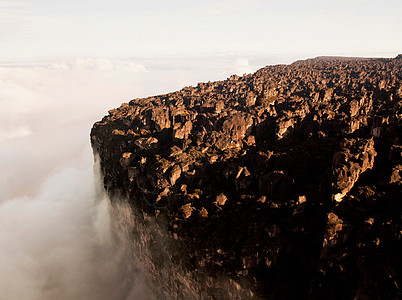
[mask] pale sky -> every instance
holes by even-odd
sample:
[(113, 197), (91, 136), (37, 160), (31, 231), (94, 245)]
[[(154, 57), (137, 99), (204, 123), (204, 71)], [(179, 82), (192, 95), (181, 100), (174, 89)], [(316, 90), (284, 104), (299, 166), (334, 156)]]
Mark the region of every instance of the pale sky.
[(202, 1), (182, 0), (152, 0), (144, 1), (112, 0), (80, 0), (58, 1), (51, 0), (11, 1), (0, 1), (0, 62), (15, 62), (36, 59), (58, 59), (62, 57), (99, 57), (128, 58), (138, 56), (151, 56), (235, 52), (249, 54), (280, 55), (295, 58), (302, 58), (320, 55), (376, 56), (392, 57), (402, 52), (402, 0), (331, 0), (327, 1), (263, 0)]

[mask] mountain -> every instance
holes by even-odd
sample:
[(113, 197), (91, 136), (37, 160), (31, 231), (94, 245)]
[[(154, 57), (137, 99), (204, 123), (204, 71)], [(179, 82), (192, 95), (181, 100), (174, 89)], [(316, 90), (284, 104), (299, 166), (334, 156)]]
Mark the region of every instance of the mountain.
[[(158, 228), (147, 233), (151, 235), (146, 246), (155, 277), (171, 272), (165, 295), (172, 295), (174, 287), (179, 290), (173, 297), (213, 299), (235, 298), (300, 299), (398, 299), (401, 295), (401, 283), (402, 131), (402, 60), (399, 54), (395, 59), (373, 58), (320, 57), (283, 65), (267, 66), (252, 74), (233, 76), (223, 81), (200, 83), (169, 94), (133, 100), (112, 111), (92, 127), (91, 140), (94, 153), (99, 156), (105, 187), (112, 200), (127, 199), (138, 223), (133, 224), (133, 235), (139, 234), (138, 226)], [(180, 272), (195, 282), (194, 295), (187, 293)], [(167, 261), (181, 269), (167, 267)], [(164, 238), (156, 238), (163, 232)]]

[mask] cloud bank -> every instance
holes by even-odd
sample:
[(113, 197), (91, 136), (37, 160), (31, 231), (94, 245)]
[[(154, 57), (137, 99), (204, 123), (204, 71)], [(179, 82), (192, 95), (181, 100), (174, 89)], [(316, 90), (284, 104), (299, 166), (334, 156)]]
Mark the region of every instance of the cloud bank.
[(203, 81), (226, 78), (233, 73), (242, 74), (257, 68), (247, 58), (240, 55), (221, 55), (214, 58), (208, 57), (145, 58), (126, 60), (87, 58), (0, 65), (0, 277), (0, 298), (14, 300), (20, 299), (37, 300), (42, 299), (152, 299), (143, 283), (140, 268), (126, 267), (130, 262), (124, 245), (116, 240), (111, 225), (113, 217), (107, 200), (102, 192), (99, 178), (94, 175), (93, 158), (89, 143), (89, 132), (93, 123), (101, 118), (111, 109), (132, 98), (164, 93)]

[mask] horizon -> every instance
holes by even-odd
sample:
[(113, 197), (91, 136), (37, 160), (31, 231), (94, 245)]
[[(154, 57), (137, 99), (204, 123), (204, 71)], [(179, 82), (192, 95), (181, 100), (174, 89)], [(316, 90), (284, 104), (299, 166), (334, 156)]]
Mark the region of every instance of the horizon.
[(211, 55), (215, 53), (270, 56), (283, 61), (313, 57), (321, 55), (336, 56), (392, 57), (402, 50), (402, 23), (398, 12), (402, 10), (402, 3), (397, 0), (370, 0), (334, 1), (320, 2), (315, 0), (303, 1), (286, 0), (281, 2), (256, 0), (249, 1), (239, 0), (206, 1), (202, 2), (176, 0), (168, 3), (159, 0), (155, 0), (145, 3), (136, 1), (132, 2), (123, 0), (97, 2), (93, 0), (61, 2), (56, 3), (48, 0), (35, 0), (31, 1), (0, 1), (0, 14), (3, 25), (0, 31), (0, 38), (2, 42), (2, 62), (31, 60), (54, 60), (73, 57), (127, 59), (134, 57), (182, 56), (191, 55)]

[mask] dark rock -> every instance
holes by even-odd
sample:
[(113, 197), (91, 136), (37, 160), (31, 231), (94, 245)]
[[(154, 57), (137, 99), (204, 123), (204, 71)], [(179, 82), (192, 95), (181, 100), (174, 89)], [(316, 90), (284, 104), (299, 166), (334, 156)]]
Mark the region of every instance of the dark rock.
[(169, 179), (170, 183), (172, 186), (175, 185), (176, 181), (180, 178), (182, 171), (181, 172), (181, 167), (179, 165), (175, 165), (172, 169), (170, 173)]
[(396, 165), (392, 170), (391, 178), (390, 179), (390, 183), (396, 183), (401, 184), (402, 182), (402, 165)]
[[(319, 57), (286, 65), (268, 66), (254, 73), (240, 77), (235, 75), (224, 81), (203, 83), (165, 95), (133, 100), (112, 111), (91, 129), (91, 142), (95, 153), (99, 154), (104, 183), (112, 201), (118, 196), (126, 197), (134, 212), (138, 211), (146, 228), (152, 219), (173, 238), (168, 243), (150, 244), (147, 263), (151, 273), (162, 278), (185, 278), (174, 274), (181, 270), (199, 284), (200, 299), (370, 299), (398, 299), (401, 295), (402, 248), (401, 244), (402, 100), (402, 60), (400, 54), (394, 59), (383, 59), (332, 57)], [(174, 289), (184, 283), (178, 279), (163, 287), (173, 299)], [(159, 266), (168, 257), (176, 263), (175, 267), (167, 270)], [(144, 241), (159, 240), (158, 235), (151, 231)], [(160, 251), (162, 245), (168, 250), (161, 260)], [(154, 287), (162, 282), (155, 279)]]
[(180, 209), (181, 214), (183, 218), (187, 219), (188, 218), (192, 215), (192, 211), (195, 209), (191, 206), (191, 203), (190, 203), (183, 205)]
[(342, 201), (343, 197), (351, 190), (356, 182), (359, 178), (360, 174), (373, 167), (374, 163), (374, 158), (377, 154), (374, 148), (374, 143), (373, 139), (364, 140), (346, 139), (341, 142), (341, 151), (335, 153), (332, 166), (333, 172), (335, 176), (334, 193), (333, 199), (338, 202)]
[(218, 195), (217, 195), (214, 202), (213, 203), (217, 206), (221, 206), (225, 205), (226, 201), (228, 200), (226, 196), (222, 193)]

